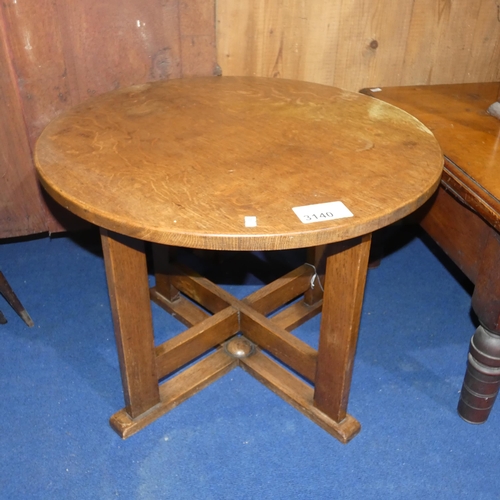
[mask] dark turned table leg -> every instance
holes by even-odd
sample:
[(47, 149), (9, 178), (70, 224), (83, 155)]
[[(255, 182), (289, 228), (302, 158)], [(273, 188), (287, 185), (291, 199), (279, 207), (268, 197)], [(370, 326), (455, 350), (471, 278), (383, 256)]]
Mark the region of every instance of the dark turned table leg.
[(466, 373), (458, 407), (458, 412), (463, 419), (472, 423), (482, 423), (487, 420), (499, 389), (500, 361), (500, 236), (496, 230), (488, 224), (472, 210), (458, 200), (445, 189), (441, 187), (433, 200), (426, 205), (420, 214), (420, 225), (439, 245), (475, 285), (472, 300), (472, 307), (478, 318), (481, 325), (472, 338), (469, 353)]
[(459, 414), (466, 422), (480, 424), (486, 421), (491, 411), (500, 387), (500, 332), (494, 333), (480, 325), (471, 340), (466, 373), (458, 406)]
[(468, 422), (477, 424), (485, 422), (489, 416), (500, 387), (500, 236), (491, 230), (482, 255), (479, 273), (475, 286), (472, 302), (473, 308), (479, 319), (481, 324), (477, 329), (471, 340), (468, 358), (468, 364), (458, 407), (458, 411), (461, 417)]

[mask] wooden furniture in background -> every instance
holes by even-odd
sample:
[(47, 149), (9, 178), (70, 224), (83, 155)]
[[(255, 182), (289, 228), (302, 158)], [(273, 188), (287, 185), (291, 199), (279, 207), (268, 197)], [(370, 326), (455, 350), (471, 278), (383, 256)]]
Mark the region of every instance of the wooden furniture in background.
[(379, 92), (363, 91), (368, 94), (400, 107), (418, 118), (433, 131), (444, 152), (445, 163), (442, 181), (436, 198), (424, 213), (420, 223), (425, 230), (443, 249), (475, 285), (472, 301), (472, 306), (481, 323), (471, 340), (467, 371), (459, 404), (459, 413), (464, 419), (473, 423), (482, 423), (488, 418), (500, 386), (500, 121), (485, 112), (497, 98), (500, 88), (499, 82), (478, 84), (423, 86), (384, 88)]
[[(7, 280), (2, 272), (0, 270), (0, 293), (16, 312), (26, 324), (30, 327), (35, 326), (30, 316), (10, 286)], [(8, 321), (0, 310), (0, 324), (4, 324)]]
[(160, 2), (155, 0), (79, 0), (75, 2), (30, 0), (5, 0), (0, 7), (0, 124), (0, 239), (36, 233), (61, 231), (62, 227), (74, 228), (78, 221), (57, 209), (53, 202), (49, 207), (37, 184), (31, 154), (35, 141), (46, 124), (61, 112), (91, 97), (116, 88), (149, 81), (198, 75), (212, 75), (216, 70), (214, 0), (169, 0)]
[[(443, 162), (441, 150), (429, 130), (407, 114), (377, 100), (326, 86), (274, 79), (216, 77), (178, 80), (142, 85), (102, 95), (60, 116), (45, 129), (37, 143), (34, 157), (42, 183), (52, 197), (77, 215), (100, 226), (126, 405), (110, 419), (113, 427), (123, 438), (131, 435), (230, 370), (239, 365), (344, 443), (359, 431), (359, 423), (346, 412), (372, 232), (407, 215), (426, 201), (438, 186)], [(168, 245), (207, 249), (249, 251), (311, 247), (311, 261), (240, 301), (190, 269), (168, 265)], [(149, 296), (189, 327), (185, 332), (155, 347)], [(288, 332), (323, 310), (318, 352)], [(149, 291), (143, 239), (154, 243), (156, 286)], [(317, 204), (343, 202), (354, 216), (334, 219), (330, 210)], [(292, 208), (313, 205), (308, 217), (319, 222), (303, 223)], [(264, 354), (265, 350), (301, 375), (301, 379)], [(304, 297), (271, 318), (267, 316), (299, 296)], [(210, 355), (179, 372), (184, 367), (209, 351)]]

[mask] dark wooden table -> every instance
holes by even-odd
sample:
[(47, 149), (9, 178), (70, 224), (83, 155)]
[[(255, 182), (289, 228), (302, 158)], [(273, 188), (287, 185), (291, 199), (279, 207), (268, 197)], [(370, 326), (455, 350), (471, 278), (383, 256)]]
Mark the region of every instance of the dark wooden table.
[(488, 418), (500, 386), (500, 121), (486, 113), (487, 109), (499, 97), (500, 83), (481, 83), (384, 88), (375, 92), (367, 89), (362, 92), (404, 109), (419, 119), (433, 131), (443, 150), (445, 157), (444, 170), (440, 188), (434, 201), (426, 207), (420, 222), (423, 228), (443, 249), (475, 285), (472, 300), (472, 306), (481, 323), (471, 340), (468, 359), (468, 365), (459, 403), (459, 414), (466, 420), (473, 423), (482, 423)]
[[(222, 77), (179, 80), (142, 85), (102, 95), (60, 116), (45, 129), (36, 146), (35, 159), (42, 184), (57, 201), (81, 217), (100, 226), (126, 406), (111, 418), (112, 427), (124, 438), (131, 435), (236, 366), (240, 366), (341, 441), (346, 442), (360, 430), (359, 422), (346, 413), (372, 232), (403, 217), (420, 207), (438, 187), (442, 169), (442, 152), (429, 130), (408, 114), (366, 96), (316, 84), (272, 79)], [(192, 248), (245, 251), (310, 248), (309, 262), (240, 301), (191, 270), (169, 264), (168, 247), (172, 245)], [(189, 327), (184, 333), (157, 346), (154, 342), (150, 298)], [(322, 311), (318, 351), (296, 338), (290, 331)], [(144, 241), (153, 242), (156, 285), (149, 291)], [(289, 304), (270, 319), (269, 314)]]

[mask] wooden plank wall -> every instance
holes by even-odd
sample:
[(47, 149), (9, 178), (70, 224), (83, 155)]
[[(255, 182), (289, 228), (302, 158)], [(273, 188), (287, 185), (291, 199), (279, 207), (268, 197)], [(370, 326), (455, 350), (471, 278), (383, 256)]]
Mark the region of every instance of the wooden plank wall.
[(59, 231), (64, 224), (74, 225), (58, 212), (56, 220), (51, 214), (37, 185), (31, 154), (34, 143), (44, 126), (60, 112), (94, 95), (116, 88), (146, 81), (187, 76), (213, 74), (216, 64), (215, 37), (215, 0), (76, 0), (3, 0), (0, 6), (0, 237), (9, 237), (47, 231)]
[(218, 60), (224, 75), (251, 75), (299, 79), (337, 86), (356, 91), (364, 87), (400, 85), (498, 81), (500, 77), (500, 17), (499, 0), (217, 0), (217, 38)]

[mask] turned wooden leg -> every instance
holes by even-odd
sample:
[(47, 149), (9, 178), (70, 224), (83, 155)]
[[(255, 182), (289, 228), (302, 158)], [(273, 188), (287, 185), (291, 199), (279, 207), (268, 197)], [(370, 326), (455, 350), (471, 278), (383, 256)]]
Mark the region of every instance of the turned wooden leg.
[(337, 422), (341, 422), (346, 416), (347, 407), (364, 292), (371, 240), (371, 234), (362, 237), (332, 245), (327, 259), (323, 300), (323, 305), (315, 382), (314, 406)]
[(160, 400), (158, 381), (156, 369), (154, 340), (145, 251), (143, 242), (105, 230), (101, 230), (102, 241), (110, 299), (127, 413), (134, 419), (157, 404)]
[[(27, 325), (30, 327), (35, 326), (31, 318), (26, 310), (19, 300), (7, 281), (7, 280), (1, 271), (0, 273), (0, 292), (15, 311)], [(4, 315), (0, 311), (0, 324), (4, 324), (8, 322), (7, 321)]]
[(500, 387), (500, 334), (490, 331), (481, 325), (477, 329), (471, 340), (466, 373), (458, 406), (458, 411), (461, 417), (468, 422), (478, 424), (486, 421), (491, 411)]
[(500, 387), (500, 236), (491, 230), (481, 258), (481, 264), (472, 299), (472, 306), (480, 321), (481, 325), (477, 329), (471, 340), (468, 358), (468, 364), (457, 411), (464, 420), (473, 423), (482, 423), (486, 421), (492, 408)]

